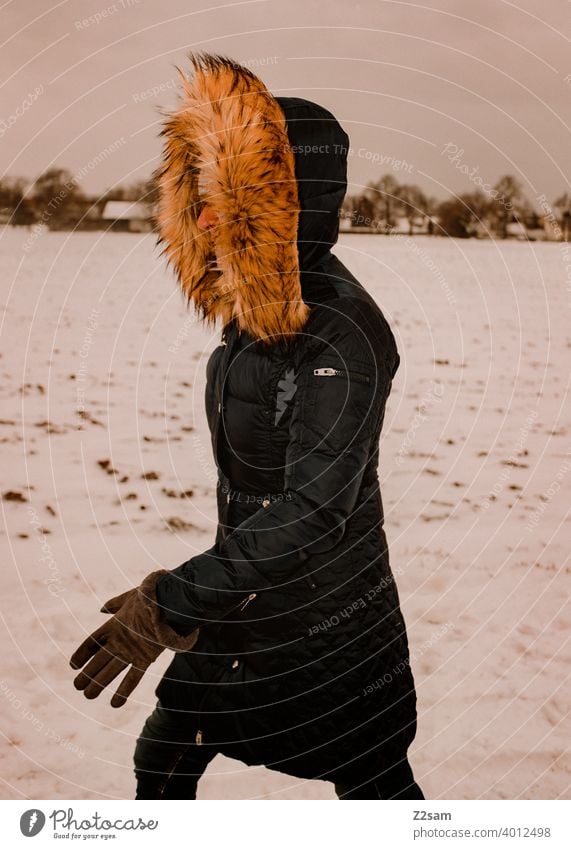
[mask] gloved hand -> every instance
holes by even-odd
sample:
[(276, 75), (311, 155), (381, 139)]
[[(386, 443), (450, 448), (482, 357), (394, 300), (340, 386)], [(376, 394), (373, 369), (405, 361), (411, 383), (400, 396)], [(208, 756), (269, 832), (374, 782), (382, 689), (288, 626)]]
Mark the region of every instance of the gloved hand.
[(164, 574), (168, 574), (168, 570), (159, 570), (146, 576), (140, 586), (129, 590), (107, 601), (100, 611), (115, 614), (112, 619), (103, 624), (86, 639), (73, 654), (70, 660), (71, 668), (78, 669), (90, 661), (74, 681), (75, 689), (82, 690), (87, 699), (94, 699), (125, 669), (131, 665), (130, 669), (111, 700), (111, 707), (121, 707), (138, 684), (151, 663), (155, 661), (165, 648), (175, 651), (190, 651), (198, 640), (199, 628), (194, 629), (188, 636), (181, 636), (171, 629), (160, 617), (160, 608), (156, 600), (155, 587), (158, 578)]

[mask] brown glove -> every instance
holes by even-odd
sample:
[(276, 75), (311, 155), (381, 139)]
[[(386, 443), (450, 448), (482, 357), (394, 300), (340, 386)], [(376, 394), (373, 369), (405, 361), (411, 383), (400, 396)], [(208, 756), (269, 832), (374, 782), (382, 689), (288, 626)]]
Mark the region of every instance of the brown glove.
[(82, 690), (87, 699), (96, 698), (124, 669), (131, 665), (130, 669), (111, 700), (111, 707), (121, 707), (138, 684), (151, 663), (155, 661), (165, 648), (175, 651), (191, 651), (198, 638), (198, 627), (187, 636), (181, 636), (171, 629), (160, 617), (160, 608), (156, 600), (155, 587), (158, 577), (168, 574), (168, 570), (159, 570), (146, 576), (140, 586), (129, 590), (107, 601), (101, 608), (102, 612), (115, 614), (112, 619), (103, 624), (86, 639), (73, 654), (70, 660), (71, 668), (78, 669), (91, 660), (74, 681), (75, 689)]

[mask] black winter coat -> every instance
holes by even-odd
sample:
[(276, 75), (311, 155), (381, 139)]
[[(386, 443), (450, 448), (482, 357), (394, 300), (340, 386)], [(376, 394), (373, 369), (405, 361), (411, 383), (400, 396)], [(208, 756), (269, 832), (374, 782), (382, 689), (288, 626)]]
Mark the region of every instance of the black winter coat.
[[(308, 309), (301, 330), (275, 341), (233, 317), (225, 322), (222, 341), (207, 362), (206, 411), (218, 473), (218, 528), (214, 546), (163, 576), (156, 590), (166, 623), (183, 635), (199, 626), (199, 638), (192, 652), (177, 653), (155, 692), (165, 706), (183, 711), (180, 722), (193, 724), (197, 742), (249, 764), (261, 764), (298, 777), (348, 781), (370, 769), (372, 775), (404, 755), (416, 732), (416, 700), (405, 627), (389, 559), (378, 476), (380, 435), (387, 401), (399, 359), (393, 334), (379, 306), (330, 250), (337, 238), (339, 210), (346, 190), (347, 136), (328, 110), (298, 98), (274, 98), (285, 116), (287, 136), (294, 155), (298, 208), (296, 249), (302, 300)], [(216, 63), (202, 72), (221, 71)]]

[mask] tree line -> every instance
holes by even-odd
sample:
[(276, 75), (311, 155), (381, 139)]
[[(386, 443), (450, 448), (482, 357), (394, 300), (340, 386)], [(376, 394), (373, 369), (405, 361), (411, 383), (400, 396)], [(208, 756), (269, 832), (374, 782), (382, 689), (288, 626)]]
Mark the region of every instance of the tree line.
[(393, 174), (386, 174), (376, 181), (368, 183), (361, 194), (347, 196), (343, 206), (343, 216), (354, 227), (389, 234), (395, 231), (399, 220), (406, 219), (409, 235), (419, 232), (463, 238), (490, 236), (505, 239), (509, 234), (511, 225), (520, 225), (527, 230), (543, 229), (545, 218), (553, 217), (550, 226), (560, 230), (560, 238), (568, 239), (571, 228), (571, 194), (564, 193), (539, 214), (532, 208), (520, 182), (511, 175), (502, 176), (493, 187), (485, 192), (479, 189), (441, 200), (426, 195), (417, 185), (399, 182)]
[[(494, 186), (483, 191), (479, 189), (441, 200), (426, 195), (417, 185), (399, 182), (390, 172), (376, 181), (369, 182), (359, 195), (347, 195), (340, 213), (351, 228), (386, 234), (393, 233), (406, 220), (409, 234), (424, 233), (462, 238), (491, 236), (505, 239), (514, 225), (521, 225), (526, 231), (544, 229), (546, 218), (555, 238), (568, 239), (571, 228), (571, 194), (564, 193), (550, 204), (542, 204), (543, 214), (538, 214), (531, 206), (520, 182), (511, 175), (502, 176)], [(117, 200), (142, 203), (148, 207), (150, 219), (158, 197), (158, 188), (154, 175), (125, 186), (115, 186), (94, 199), (87, 197), (76, 178), (65, 168), (51, 167), (33, 181), (19, 177), (0, 178), (0, 212), (3, 222), (15, 225), (31, 225), (42, 220), (51, 229), (84, 229), (98, 227), (106, 201)]]
[(5, 223), (30, 226), (38, 222), (45, 222), (50, 229), (87, 229), (101, 218), (106, 202), (114, 200), (141, 203), (149, 207), (149, 218), (158, 199), (158, 187), (153, 177), (136, 181), (128, 185), (113, 187), (95, 198), (87, 196), (82, 189), (79, 181), (66, 168), (50, 167), (34, 181), (21, 177), (6, 177), (0, 180), (0, 209)]

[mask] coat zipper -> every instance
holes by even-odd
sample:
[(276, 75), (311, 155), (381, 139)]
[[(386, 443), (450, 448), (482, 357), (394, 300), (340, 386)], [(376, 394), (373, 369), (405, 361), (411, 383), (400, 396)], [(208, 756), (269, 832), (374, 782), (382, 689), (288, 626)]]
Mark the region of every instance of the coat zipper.
[[(221, 425), (223, 403), (224, 397), (224, 386), (228, 364), (236, 340), (232, 329), (228, 335), (228, 339), (221, 342), (225, 347), (222, 357), (218, 378), (218, 385), (220, 388), (219, 399), (217, 407), (218, 412), (218, 416), (214, 433), (213, 448), (213, 453), (214, 459), (218, 467), (218, 448)], [(208, 688), (206, 688), (203, 696), (199, 704), (197, 719), (197, 725), (200, 726), (201, 715), (205, 700), (208, 694)], [(199, 726), (195, 736), (195, 745), (201, 745), (203, 741), (203, 731)], [(242, 600), (230, 610), (229, 613), (241, 605), (245, 605), (244, 600)]]
[(257, 594), (255, 593), (250, 593), (246, 599), (241, 603), (240, 608), (240, 612), (243, 612), (246, 606), (255, 598)]
[[(200, 723), (203, 705), (207, 695), (208, 695), (208, 689), (205, 689), (205, 693), (200, 702), (198, 711), (197, 724), (199, 725)], [(203, 733), (200, 727), (197, 730), (195, 737), (195, 745), (202, 745), (203, 741)]]
[[(241, 600), (238, 604), (235, 605), (226, 613), (224, 618), (238, 608), (242, 612), (251, 601), (256, 598), (257, 593), (250, 593), (246, 598)], [(205, 699), (208, 694), (208, 689), (201, 700), (198, 711), (197, 723), (200, 727), (200, 722)], [(199, 726), (195, 736), (195, 745), (202, 745), (203, 741), (203, 731)]]
[(228, 340), (222, 343), (225, 347), (221, 360), (218, 380), (220, 389), (217, 406), (218, 416), (214, 433), (213, 450), (214, 460), (218, 467), (218, 447), (220, 439), (220, 433), (222, 425), (222, 414), (224, 406), (224, 391), (228, 366), (231, 359), (233, 350), (237, 340), (235, 332), (232, 328), (228, 336)]
[(322, 367), (313, 369), (313, 374), (317, 376), (338, 377), (347, 377), (356, 379), (358, 381), (365, 383), (370, 383), (369, 375), (351, 370), (340, 369), (331, 367)]

